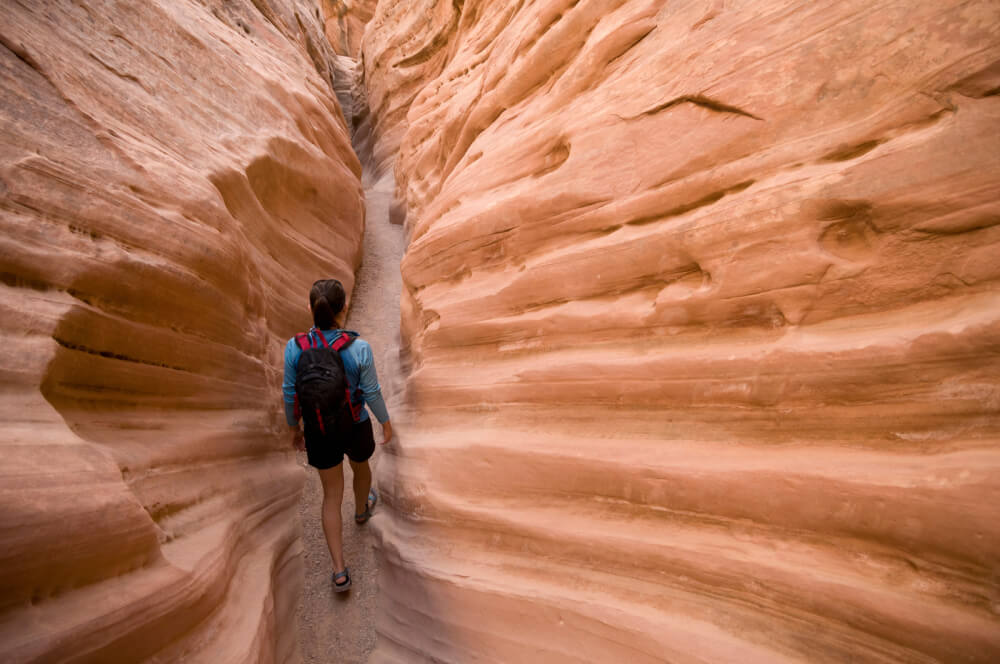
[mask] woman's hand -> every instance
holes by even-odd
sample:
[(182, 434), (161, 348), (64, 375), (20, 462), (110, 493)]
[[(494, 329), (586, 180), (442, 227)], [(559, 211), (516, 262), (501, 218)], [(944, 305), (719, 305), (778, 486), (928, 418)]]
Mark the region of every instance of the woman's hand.
[(305, 445), (303, 431), (296, 425), (290, 429), (291, 439), (291, 444), (294, 449), (298, 451), (305, 451)]
[(383, 438), (382, 445), (389, 443), (393, 436), (393, 431), (391, 421), (387, 421), (381, 424), (383, 431)]

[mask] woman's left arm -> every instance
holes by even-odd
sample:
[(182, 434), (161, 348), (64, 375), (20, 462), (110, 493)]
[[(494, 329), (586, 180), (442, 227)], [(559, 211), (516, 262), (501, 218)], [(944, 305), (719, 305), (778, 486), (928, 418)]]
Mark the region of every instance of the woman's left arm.
[(369, 407), (380, 423), (388, 422), (389, 416), (380, 389), (372, 351), (368, 343), (362, 341), (359, 345), (359, 354), (360, 386)]
[(387, 443), (392, 437), (393, 433), (389, 415), (381, 392), (375, 367), (373, 354), (367, 342), (361, 342), (358, 349), (359, 351), (360, 387), (364, 395), (365, 400), (371, 410), (382, 426), (384, 437), (383, 444)]

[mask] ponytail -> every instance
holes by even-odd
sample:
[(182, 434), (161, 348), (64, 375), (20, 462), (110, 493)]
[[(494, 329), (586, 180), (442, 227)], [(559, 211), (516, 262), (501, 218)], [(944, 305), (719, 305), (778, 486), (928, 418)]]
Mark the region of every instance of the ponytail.
[(335, 316), (326, 297), (322, 296), (313, 303), (313, 317), (314, 325), (319, 329), (324, 330), (333, 328), (335, 324)]
[(346, 297), (342, 284), (337, 279), (325, 279), (316, 281), (311, 288), (309, 295), (314, 324), (319, 329), (323, 330), (335, 328), (336, 323), (336, 317), (344, 308)]

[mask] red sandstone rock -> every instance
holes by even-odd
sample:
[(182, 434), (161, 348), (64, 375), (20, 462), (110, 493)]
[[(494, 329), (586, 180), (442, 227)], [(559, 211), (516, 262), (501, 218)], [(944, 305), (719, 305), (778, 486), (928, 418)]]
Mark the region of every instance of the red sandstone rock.
[(620, 1), (501, 3), (427, 1), (380, 4), (363, 42), (377, 166), (394, 166), (405, 199), (411, 243), (403, 263), (403, 337), (410, 355), (409, 412), (393, 407), (401, 442), (380, 466), (384, 499), (378, 662), (996, 661), (1000, 656), (1000, 353), (1000, 224), (1000, 5), (994, 2), (758, 3)]
[(252, 2), (6, 3), (0, 28), (0, 133), (0, 328), (3, 338), (0, 456), (0, 648), (6, 661), (295, 661), (293, 612), (300, 578), (295, 507), (303, 476), (288, 451), (277, 398), (283, 340), (309, 324), (303, 298), (316, 275), (337, 275), (350, 289), (359, 255), (363, 218), (359, 171), (333, 91), (330, 50), (323, 37), (317, 6), (303, 0), (256, 0)]
[(375, 9), (376, 0), (319, 0), (325, 23), (325, 34), (330, 44), (338, 55), (356, 58), (359, 54), (366, 23), (371, 19)]

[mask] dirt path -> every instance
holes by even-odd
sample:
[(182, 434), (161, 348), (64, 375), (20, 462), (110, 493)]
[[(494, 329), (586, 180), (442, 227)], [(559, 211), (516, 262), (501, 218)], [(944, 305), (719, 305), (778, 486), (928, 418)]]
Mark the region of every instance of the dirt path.
[[(370, 525), (358, 528), (353, 521), (354, 501), (351, 489), (352, 472), (345, 462), (345, 495), (342, 511), (344, 522), (344, 555), (352, 577), (352, 589), (345, 593), (332, 593), (330, 578), (332, 566), (320, 523), (321, 487), (317, 473), (310, 469), (300, 505), (305, 576), (302, 595), (297, 613), (298, 635), (304, 662), (308, 664), (363, 664), (375, 646), (374, 620), (377, 601), (377, 568)], [(399, 264), (404, 248), (403, 228), (388, 224), (388, 211), (393, 189), (391, 173), (378, 182), (365, 184), (367, 226), (364, 238), (364, 255), (347, 323), (348, 328), (358, 331), (372, 346), (384, 398), (389, 402), (398, 378), (399, 301), (401, 284)], [(371, 463), (376, 477), (381, 446), (377, 446)], [(374, 426), (376, 441), (382, 441), (380, 426)], [(305, 454), (299, 453), (299, 464), (306, 465)]]

